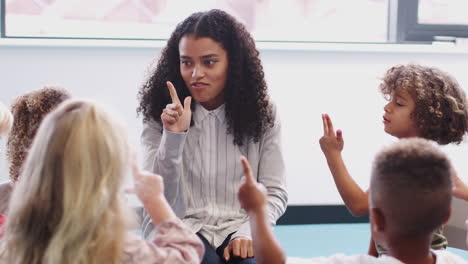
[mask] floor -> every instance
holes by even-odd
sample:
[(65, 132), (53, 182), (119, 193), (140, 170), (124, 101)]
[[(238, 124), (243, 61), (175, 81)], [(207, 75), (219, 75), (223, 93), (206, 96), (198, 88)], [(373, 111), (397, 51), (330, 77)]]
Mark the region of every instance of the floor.
[[(368, 248), (369, 243), (370, 231), (368, 223), (360, 223), (356, 224), (327, 224), (305, 225), (279, 225), (274, 227), (274, 232), (289, 257), (297, 257), (306, 258), (322, 256), (329, 256), (338, 253), (342, 253), (346, 255), (352, 255), (366, 253)], [(448, 250), (468, 260), (468, 251), (449, 247)]]

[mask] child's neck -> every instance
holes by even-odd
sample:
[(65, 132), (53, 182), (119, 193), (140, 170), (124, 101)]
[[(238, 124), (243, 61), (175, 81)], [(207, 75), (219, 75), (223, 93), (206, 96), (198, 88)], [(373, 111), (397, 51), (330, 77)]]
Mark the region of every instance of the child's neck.
[(395, 243), (389, 245), (388, 251), (388, 255), (398, 259), (404, 263), (413, 264), (435, 264), (436, 260), (435, 255), (431, 252), (430, 247), (432, 239), (432, 236), (429, 237), (412, 239), (404, 238), (399, 239), (395, 240)]

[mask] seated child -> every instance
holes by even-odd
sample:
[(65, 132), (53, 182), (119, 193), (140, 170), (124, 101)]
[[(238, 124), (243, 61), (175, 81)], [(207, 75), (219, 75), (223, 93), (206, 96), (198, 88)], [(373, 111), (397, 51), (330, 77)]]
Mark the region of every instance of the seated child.
[[(401, 65), (393, 67), (387, 71), (380, 86), (381, 92), (389, 99), (389, 103), (384, 107), (383, 123), (385, 132), (398, 138), (419, 137), (433, 140), (442, 145), (453, 143), (459, 144), (468, 130), (468, 117), (467, 102), (465, 94), (455, 79), (447, 73), (434, 68), (411, 64), (409, 65)], [(346, 205), (352, 214), (358, 216), (369, 213), (368, 198), (368, 192), (361, 189), (352, 178), (347, 170), (341, 155), (344, 144), (341, 130), (335, 131), (329, 115), (323, 115), (324, 136), (319, 141), (338, 190)], [(443, 235), (441, 226), (434, 235), (432, 248), (437, 249), (447, 248), (447, 240)], [(370, 243), (369, 254), (376, 255), (374, 243)], [(379, 254), (385, 253), (385, 249), (377, 245), (377, 250)]]
[[(13, 118), (11, 113), (8, 109), (4, 104), (0, 102), (0, 138), (8, 134), (11, 128), (13, 122)], [(2, 226), (6, 219), (2, 212), (0, 212), (0, 227)], [(9, 202), (2, 196), (0, 191), (0, 206)], [(2, 236), (2, 232), (0, 230), (0, 237)]]
[(39, 126), (44, 117), (62, 102), (70, 97), (69, 92), (63, 88), (55, 87), (44, 87), (44, 88), (32, 91), (15, 98), (12, 105), (12, 112), (14, 117), (13, 126), (9, 135), (7, 145), (7, 155), (9, 162), (9, 171), (10, 181), (0, 184), (0, 214), (6, 214), (10, 197), (14, 184), (18, 179), (20, 169), (25, 159), (31, 144)]
[[(371, 232), (375, 242), (386, 247), (388, 253), (379, 258), (368, 255), (360, 255), (350, 256), (338, 255), (328, 258), (323, 257), (298, 261), (297, 263), (415, 263), (423, 264), (466, 263), (462, 258), (444, 250), (431, 250), (432, 237), (435, 230), (447, 221), (450, 215), (450, 206), (452, 194), (451, 175), (451, 165), (446, 155), (435, 147), (430, 141), (419, 138), (403, 139), (379, 152), (374, 161), (371, 178), (369, 200)], [(246, 176), (246, 181), (239, 190), (239, 199), (243, 207), (249, 214), (253, 238), (253, 245), (258, 264), (269, 263), (267, 264), (285, 263), (286, 258), (278, 242), (274, 237), (266, 216), (265, 190), (260, 184), (255, 182), (247, 162), (242, 159)], [(294, 263), (291, 258), (289, 263)]]
[[(158, 175), (140, 171), (133, 163), (124, 129), (111, 116), (94, 104), (86, 101), (66, 101), (44, 119), (34, 139), (12, 194), (9, 209), (9, 219), (6, 223), (3, 238), (0, 242), (0, 263), (65, 263), (69, 264), (88, 263), (92, 264), (105, 263), (199, 263), (204, 253), (203, 244), (197, 236), (177, 218), (164, 197), (162, 178)], [(134, 190), (155, 224), (156, 236), (153, 241), (145, 241), (129, 231), (130, 224), (137, 221), (132, 219), (132, 213), (125, 203), (123, 185), (125, 175), (132, 171), (133, 164)]]
[(7, 135), (9, 132), (11, 128), (13, 121), (13, 117), (11, 113), (8, 109), (4, 104), (0, 102), (0, 138)]

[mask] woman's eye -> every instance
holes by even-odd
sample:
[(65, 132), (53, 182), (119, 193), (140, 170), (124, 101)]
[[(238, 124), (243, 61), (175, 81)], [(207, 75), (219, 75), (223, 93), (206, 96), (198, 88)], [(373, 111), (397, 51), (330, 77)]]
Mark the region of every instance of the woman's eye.
[(181, 61), (181, 64), (187, 66), (189, 66), (191, 64), (190, 61)]
[(205, 64), (208, 65), (212, 65), (216, 63), (216, 61), (212, 60), (209, 60), (205, 61)]

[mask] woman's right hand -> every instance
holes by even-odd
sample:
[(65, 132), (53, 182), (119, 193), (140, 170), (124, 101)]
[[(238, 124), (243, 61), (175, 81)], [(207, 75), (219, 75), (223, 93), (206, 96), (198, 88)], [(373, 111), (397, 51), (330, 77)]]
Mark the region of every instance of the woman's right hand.
[(328, 114), (322, 114), (322, 118), (323, 124), (324, 134), (319, 141), (321, 148), (327, 159), (331, 156), (335, 155), (340, 154), (343, 149), (344, 145), (344, 141), (342, 135), (342, 131), (340, 130), (334, 131), (333, 125), (331, 120)]
[(171, 132), (179, 133), (184, 132), (188, 130), (190, 126), (191, 116), (191, 97), (189, 96), (185, 98), (183, 108), (177, 94), (176, 90), (172, 83), (168, 81), (167, 84), (172, 100), (172, 103), (167, 105), (166, 106), (161, 115), (161, 120), (165, 129)]

